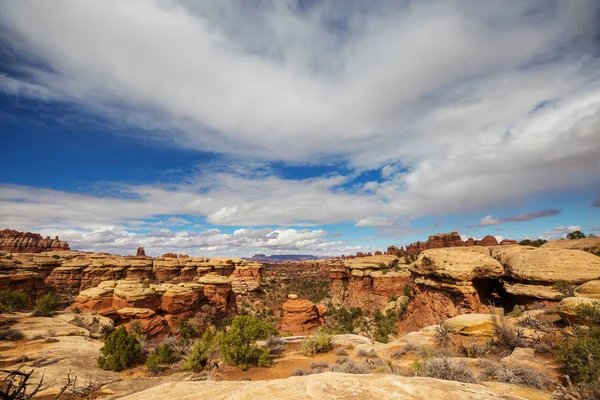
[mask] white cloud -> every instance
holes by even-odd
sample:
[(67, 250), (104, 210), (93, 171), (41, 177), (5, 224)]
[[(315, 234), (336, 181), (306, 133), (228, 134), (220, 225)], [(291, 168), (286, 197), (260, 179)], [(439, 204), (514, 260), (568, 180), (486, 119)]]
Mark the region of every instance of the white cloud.
[(92, 231), (68, 230), (42, 230), (41, 233), (51, 235), (59, 234), (60, 238), (69, 242), (71, 248), (83, 251), (107, 251), (120, 254), (134, 254), (138, 246), (144, 247), (148, 255), (157, 256), (167, 252), (184, 253), (195, 256), (249, 256), (256, 253), (278, 254), (287, 253), (308, 253), (322, 255), (338, 255), (350, 248), (338, 241), (330, 241), (327, 237), (327, 232), (321, 230), (269, 228), (259, 229), (239, 229), (230, 234), (222, 233), (216, 229), (199, 232), (173, 232), (168, 230), (145, 233), (130, 232), (118, 227), (106, 227)]
[[(125, 227), (157, 215), (205, 216), (209, 223), (224, 225), (304, 225), (352, 222), (359, 226), (384, 226), (420, 216), (481, 210), (547, 192), (594, 187), (600, 170), (600, 71), (598, 59), (593, 57), (597, 1), (539, 3), (535, 1), (489, 2), (382, 2), (372, 7), (323, 2), (303, 12), (286, 2), (200, 1), (82, 1), (39, 2), (25, 0), (0, 3), (0, 22), (5, 43), (11, 43), (15, 52), (35, 57), (45, 68), (22, 67), (18, 78), (0, 75), (0, 88), (9, 94), (72, 103), (127, 126), (143, 127), (147, 138), (169, 142), (176, 146), (219, 152), (229, 156), (306, 163), (337, 159), (358, 170), (381, 168), (382, 182), (370, 182), (354, 193), (345, 193), (338, 186), (349, 181), (350, 176), (330, 176), (300, 180), (283, 179), (264, 169), (259, 179), (242, 171), (209, 173), (176, 185), (114, 185), (121, 197), (101, 197), (16, 186), (2, 186), (0, 220), (14, 228), (38, 226), (95, 230), (106, 224)], [(487, 215), (481, 222), (490, 225), (500, 220)]]
[(582, 230), (581, 226), (577, 225), (572, 225), (570, 226), (557, 226), (552, 230), (545, 231), (544, 234), (549, 236), (550, 238), (554, 237), (555, 238), (560, 236), (561, 237), (566, 238), (567, 234), (572, 232), (575, 231), (580, 231)]
[(478, 226), (483, 227), (487, 226), (491, 226), (499, 224), (500, 222), (499, 220), (495, 219), (490, 215), (487, 216), (483, 218), (482, 218), (478, 224)]

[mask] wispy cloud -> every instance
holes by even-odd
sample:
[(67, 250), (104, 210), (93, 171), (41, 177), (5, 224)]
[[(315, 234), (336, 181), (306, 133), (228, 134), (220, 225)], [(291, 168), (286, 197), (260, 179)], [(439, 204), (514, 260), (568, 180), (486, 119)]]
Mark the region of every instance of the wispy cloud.
[(544, 210), (529, 212), (521, 214), (504, 217), (496, 219), (489, 215), (481, 219), (477, 226), (482, 227), (497, 225), (502, 223), (511, 222), (522, 222), (550, 216), (558, 215), (562, 211), (558, 209), (544, 209)]

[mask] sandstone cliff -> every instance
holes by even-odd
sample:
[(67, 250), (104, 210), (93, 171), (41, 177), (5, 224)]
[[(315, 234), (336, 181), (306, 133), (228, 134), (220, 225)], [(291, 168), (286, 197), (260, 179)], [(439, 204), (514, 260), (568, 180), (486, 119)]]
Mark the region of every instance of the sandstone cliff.
[(51, 250), (69, 250), (69, 246), (68, 243), (59, 240), (58, 236), (53, 239), (49, 237), (44, 238), (38, 234), (27, 232), (21, 232), (13, 230), (5, 229), (0, 231), (0, 251), (4, 251), (14, 253), (20, 253), (24, 252), (31, 253), (39, 253)]

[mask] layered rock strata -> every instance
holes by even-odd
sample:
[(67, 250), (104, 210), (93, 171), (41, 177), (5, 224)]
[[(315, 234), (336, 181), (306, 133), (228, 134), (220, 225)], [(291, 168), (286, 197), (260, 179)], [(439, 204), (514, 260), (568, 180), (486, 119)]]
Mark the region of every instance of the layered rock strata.
[(68, 242), (60, 241), (57, 235), (53, 240), (49, 236), (45, 238), (38, 234), (27, 232), (21, 232), (9, 229), (0, 230), (0, 251), (5, 251), (13, 253), (20, 253), (24, 252), (31, 253), (40, 253), (51, 250), (55, 251), (64, 250), (69, 250)]
[(309, 300), (305, 299), (299, 299), (296, 295), (292, 294), (288, 296), (288, 300), (282, 305), (283, 315), (280, 330), (283, 333), (290, 333), (293, 335), (305, 335), (313, 332), (325, 322), (317, 306)]
[(400, 264), (396, 256), (384, 255), (343, 260), (343, 265), (330, 269), (330, 283), (331, 295), (334, 301), (347, 307), (359, 307), (366, 310), (381, 310), (387, 306), (391, 297), (397, 297), (403, 294), (405, 286), (410, 284), (410, 273), (405, 264)]

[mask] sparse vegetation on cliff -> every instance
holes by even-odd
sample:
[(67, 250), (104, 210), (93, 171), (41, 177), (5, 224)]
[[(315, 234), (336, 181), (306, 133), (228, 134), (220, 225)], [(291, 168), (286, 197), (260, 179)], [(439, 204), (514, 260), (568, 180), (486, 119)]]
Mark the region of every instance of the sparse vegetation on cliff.
[(374, 314), (374, 324), (373, 339), (379, 342), (385, 343), (389, 343), (389, 335), (398, 333), (397, 326), (396, 328), (395, 324), (398, 320), (398, 315), (392, 310), (387, 310), (385, 314), (378, 310)]
[(519, 245), (528, 246), (539, 247), (548, 242), (544, 239), (537, 239), (533, 240), (529, 239), (526, 239), (519, 242)]
[(0, 313), (5, 313), (25, 309), (28, 303), (28, 296), (24, 292), (17, 290), (12, 291), (10, 290), (0, 290)]
[(33, 313), (34, 316), (49, 317), (53, 316), (59, 304), (59, 300), (57, 295), (52, 291), (50, 291), (37, 300)]
[(195, 342), (192, 348), (190, 356), (185, 361), (183, 368), (186, 370), (201, 371), (215, 359), (219, 354), (221, 343), (225, 332), (217, 330), (214, 326), (210, 326), (204, 333), (200, 341)]

